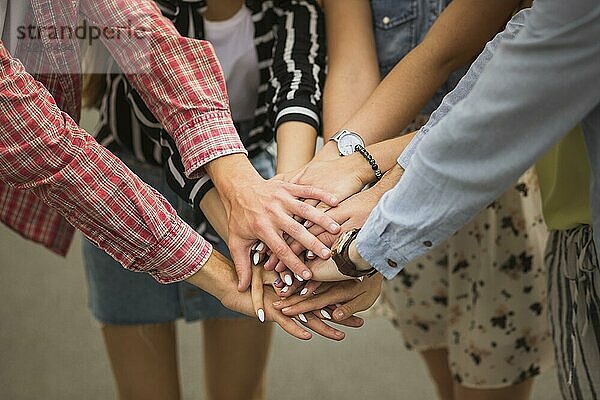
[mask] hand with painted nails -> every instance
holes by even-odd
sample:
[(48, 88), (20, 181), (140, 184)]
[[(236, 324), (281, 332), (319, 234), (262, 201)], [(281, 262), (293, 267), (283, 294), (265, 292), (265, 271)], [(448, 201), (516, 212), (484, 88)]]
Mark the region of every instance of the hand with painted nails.
[(274, 303), (275, 308), (282, 311), (286, 316), (295, 316), (301, 314), (306, 315), (310, 313), (316, 314), (327, 320), (331, 319), (335, 322), (343, 321), (358, 312), (366, 310), (372, 306), (380, 295), (383, 278), (379, 273), (370, 277), (366, 277), (361, 281), (355, 280), (332, 283), (321, 286), (316, 295), (304, 296), (297, 294), (289, 298), (280, 300)]

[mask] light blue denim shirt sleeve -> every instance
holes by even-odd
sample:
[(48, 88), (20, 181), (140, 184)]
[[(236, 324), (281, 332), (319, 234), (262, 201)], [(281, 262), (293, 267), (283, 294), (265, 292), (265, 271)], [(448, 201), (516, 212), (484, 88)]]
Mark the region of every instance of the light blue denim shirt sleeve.
[(386, 193), (372, 213), (358, 236), (357, 247), (360, 254), (388, 278), (394, 277), (404, 265), (445, 240), (477, 213), (501, 194), (550, 147), (597, 107), (600, 100), (600, 3), (596, 0), (579, 0), (568, 2), (560, 0), (539, 0), (532, 9), (515, 16), (506, 31), (489, 44), (454, 91), (449, 94), (440, 107), (398, 162), (407, 166), (405, 174), (395, 188)]

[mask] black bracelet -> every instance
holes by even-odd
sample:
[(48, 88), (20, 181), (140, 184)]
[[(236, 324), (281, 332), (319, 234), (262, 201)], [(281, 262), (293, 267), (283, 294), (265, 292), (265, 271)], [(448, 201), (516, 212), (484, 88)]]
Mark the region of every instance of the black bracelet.
[(367, 151), (365, 147), (362, 146), (357, 144), (355, 147), (355, 151), (359, 152), (369, 163), (374, 172), (377, 182), (381, 179), (383, 175), (377, 163), (371, 154)]

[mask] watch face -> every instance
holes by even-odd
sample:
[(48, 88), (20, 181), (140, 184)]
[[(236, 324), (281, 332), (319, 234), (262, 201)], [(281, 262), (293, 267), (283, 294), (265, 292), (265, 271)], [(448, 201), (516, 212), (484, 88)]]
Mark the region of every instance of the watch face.
[(338, 148), (341, 154), (345, 156), (349, 155), (355, 152), (355, 146), (358, 145), (364, 146), (364, 141), (356, 134), (352, 133), (348, 133), (338, 138)]

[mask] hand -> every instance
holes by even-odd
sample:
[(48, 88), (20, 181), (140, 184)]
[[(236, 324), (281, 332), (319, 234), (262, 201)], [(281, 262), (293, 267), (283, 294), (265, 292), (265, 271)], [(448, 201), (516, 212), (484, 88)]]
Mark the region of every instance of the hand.
[[(318, 226), (313, 226), (308, 230), (319, 239), (324, 244), (330, 247), (334, 245), (338, 239), (341, 233), (356, 228), (362, 227), (367, 219), (370, 213), (385, 192), (385, 187), (376, 185), (371, 188), (358, 193), (343, 201), (338, 207), (330, 209), (326, 214), (331, 217), (342, 226), (339, 234), (332, 234), (327, 232)], [(265, 269), (274, 269), (279, 272), (285, 271), (287, 267), (284, 262), (279, 261), (275, 266), (273, 260), (269, 259), (265, 265)], [(307, 249), (301, 243), (291, 240), (290, 245), (291, 250), (296, 254), (300, 254)], [(307, 251), (307, 259), (315, 259), (314, 253)]]
[[(339, 203), (336, 198), (323, 190), (289, 183), (278, 180), (265, 180), (250, 166), (250, 171), (245, 166), (250, 164), (245, 157), (237, 154), (217, 159), (207, 165), (207, 170), (213, 179), (226, 210), (228, 222), (228, 243), (239, 279), (238, 290), (243, 291), (249, 287), (251, 280), (250, 251), (257, 239), (265, 243), (278, 258), (282, 260), (296, 273), (308, 279), (312, 276), (310, 271), (292, 251), (281, 236), (285, 233), (321, 257), (328, 258), (331, 251), (292, 217), (295, 215), (312, 222), (335, 234), (340, 231), (339, 225), (323, 212), (302, 202), (299, 198), (322, 201), (330, 206), (335, 206)], [(229, 172), (224, 176), (224, 170)]]
[[(319, 311), (325, 309), (327, 314), (332, 316), (334, 321), (339, 321), (344, 320), (356, 313), (367, 309), (371, 307), (380, 295), (383, 278), (380, 273), (370, 277), (365, 277), (362, 282), (357, 280), (346, 281), (330, 284), (324, 284), (319, 289), (319, 294), (304, 296), (297, 294), (287, 299), (279, 300), (273, 303), (276, 309), (280, 310), (287, 316), (305, 314), (314, 311)], [(333, 308), (332, 314), (328, 311)]]

